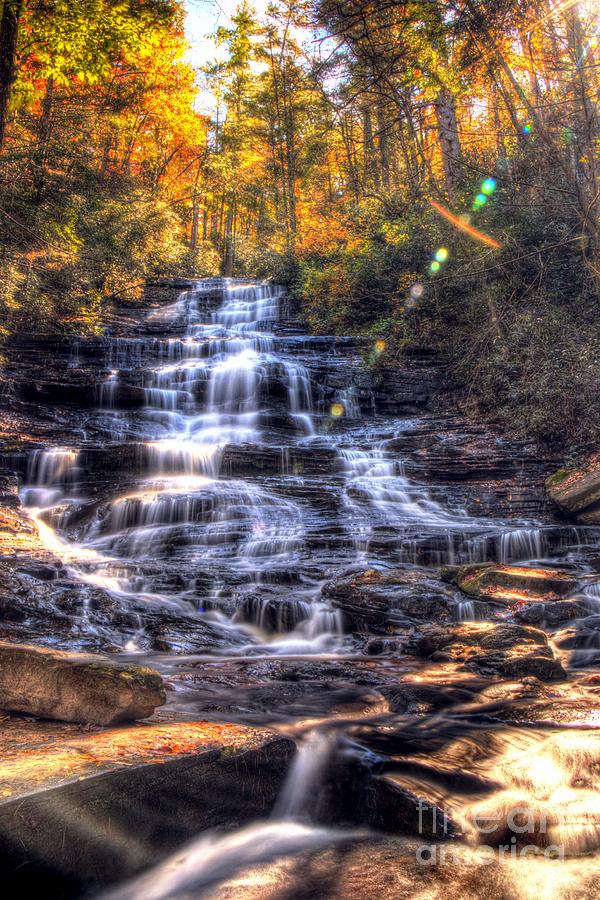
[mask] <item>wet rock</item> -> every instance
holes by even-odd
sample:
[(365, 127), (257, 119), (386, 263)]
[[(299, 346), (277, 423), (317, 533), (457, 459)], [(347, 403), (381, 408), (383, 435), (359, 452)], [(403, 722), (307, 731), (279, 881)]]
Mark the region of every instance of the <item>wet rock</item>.
[(465, 688), (455, 687), (444, 687), (432, 684), (409, 682), (381, 687), (381, 691), (388, 701), (390, 710), (395, 713), (413, 715), (428, 715), (437, 710), (459, 703), (468, 703), (473, 701), (473, 692)]
[(573, 625), (565, 628), (558, 632), (555, 639), (557, 648), (566, 651), (570, 651), (569, 666), (575, 668), (596, 665), (600, 658), (600, 615), (593, 615), (580, 620)]
[(531, 723), (545, 727), (549, 725), (572, 726), (588, 726), (596, 723), (600, 714), (600, 697), (584, 685), (579, 684), (576, 693), (572, 690), (570, 682), (563, 691), (555, 685), (550, 687), (534, 678), (523, 678), (520, 683), (497, 683), (486, 690), (484, 699), (498, 702), (493, 716), (505, 722), (516, 723)]
[(432, 433), (416, 431), (413, 430), (402, 433), (384, 443), (383, 448), (387, 451), (392, 453), (399, 452), (413, 451), (431, 447), (440, 441), (440, 436)]
[(58, 565), (52, 565), (33, 562), (27, 565), (19, 567), (18, 571), (40, 581), (54, 581), (59, 577), (61, 570)]
[(5, 558), (28, 560), (32, 559), (39, 560), (51, 557), (40, 538), (37, 526), (30, 518), (26, 516), (20, 506), (16, 504), (10, 506), (0, 505), (0, 559)]
[(456, 618), (460, 621), (477, 621), (488, 620), (498, 616), (500, 611), (497, 605), (479, 600), (474, 599), (472, 600), (463, 600), (458, 602)]
[(287, 474), (312, 476), (322, 474), (331, 474), (340, 469), (340, 462), (337, 452), (331, 447), (312, 446), (308, 448), (296, 447), (270, 447), (263, 444), (243, 444), (239, 445), (227, 445), (222, 452), (220, 471), (222, 475), (245, 478), (263, 475)]
[(442, 570), (441, 576), (443, 580), (455, 584), (464, 592), (472, 596), (504, 603), (509, 603), (519, 600), (532, 600), (555, 601), (566, 597), (576, 589), (577, 581), (571, 576), (557, 570), (504, 565), (481, 564), (461, 567), (447, 567)]
[(204, 620), (199, 616), (179, 614), (166, 608), (149, 610), (137, 607), (138, 622), (143, 623), (143, 633), (139, 639), (140, 643), (152, 650), (177, 654), (200, 653), (208, 653), (224, 646), (235, 646), (249, 643), (249, 635), (235, 631), (231, 628), (220, 629), (218, 625)]
[(388, 452), (401, 454), (406, 474), (418, 481), (428, 481), (435, 485), (437, 491), (443, 491), (452, 507), (467, 509), (470, 515), (515, 518), (539, 518), (550, 515), (553, 507), (543, 488), (543, 480), (548, 471), (548, 466), (533, 443), (506, 439), (496, 434), (489, 427), (475, 424), (449, 411), (423, 414), (404, 431), (387, 442), (385, 446)]
[(434, 795), (424, 783), (415, 790), (380, 772), (375, 773), (370, 765), (359, 757), (350, 754), (334, 753), (323, 773), (322, 781), (316, 796), (308, 799), (307, 808), (315, 821), (336, 826), (367, 826), (372, 829), (390, 833), (420, 835), (424, 837), (442, 839), (451, 836), (457, 830), (450, 818), (445, 816)]
[(452, 644), (494, 651), (509, 649), (517, 645), (527, 644), (534, 647), (546, 647), (548, 642), (545, 634), (540, 630), (512, 624), (465, 623), (448, 629), (436, 625), (424, 626), (421, 630), (421, 634), (416, 639), (416, 648), (420, 655), (429, 656), (435, 651), (449, 648)]
[(66, 721), (106, 725), (146, 718), (158, 707), (167, 701), (160, 675), (151, 669), (124, 665), (109, 659), (90, 655), (68, 653), (32, 646), (0, 642), (0, 707), (41, 717)]
[[(120, 608), (117, 599), (102, 589), (68, 580), (58, 563), (41, 563), (34, 559), (24, 564), (18, 559), (0, 559), (0, 639), (39, 644), (68, 649), (76, 648), (94, 652), (117, 649), (120, 643), (118, 634)], [(140, 625), (138, 616), (136, 627), (126, 627), (123, 643), (131, 638)]]
[(538, 602), (521, 607), (514, 610), (514, 617), (523, 623), (543, 627), (553, 628), (565, 622), (575, 619), (579, 619), (587, 615), (587, 610), (583, 604), (574, 600), (563, 600), (549, 603)]
[(338, 578), (323, 586), (322, 595), (333, 607), (342, 611), (346, 625), (351, 630), (357, 632), (369, 631), (382, 634), (389, 634), (416, 621), (439, 620), (449, 620), (453, 619), (454, 595), (452, 590), (443, 585), (436, 585), (427, 574), (415, 569), (397, 570), (370, 570)]
[(18, 398), (31, 403), (54, 405), (76, 405), (90, 408), (97, 405), (97, 395), (95, 379), (88, 384), (65, 382), (35, 381), (18, 383), (16, 390)]
[(374, 777), (357, 768), (355, 785), (344, 779), (343, 774), (337, 775), (336, 780), (343, 787), (344, 796), (335, 806), (336, 812), (332, 824), (336, 823), (341, 818), (343, 824), (348, 825), (367, 826), (373, 830), (396, 834), (421, 835), (423, 839), (445, 839), (457, 831), (456, 826), (437, 804), (421, 790), (418, 794), (387, 777)]
[(191, 704), (197, 713), (227, 715), (235, 720), (253, 723), (264, 720), (266, 714), (270, 722), (291, 717), (300, 719), (334, 715), (340, 717), (354, 718), (388, 713), (389, 707), (379, 687), (383, 682), (395, 680), (398, 671), (392, 667), (389, 672), (377, 670), (365, 663), (289, 659), (207, 663), (198, 663), (187, 673), (176, 677), (179, 692), (186, 690), (186, 704)]
[(465, 669), (485, 675), (500, 675), (504, 677), (534, 676), (543, 681), (561, 680), (566, 678), (566, 673), (551, 651), (545, 634), (541, 630), (514, 624), (466, 623), (449, 629), (433, 625), (423, 627), (414, 644), (417, 653), (430, 659), (440, 652), (447, 655), (448, 661), (461, 663)]
[[(0, 803), (0, 869), (5, 890), (10, 897), (22, 891), (56, 897), (79, 897), (97, 893), (100, 888), (128, 878), (153, 864), (208, 828), (230, 829), (269, 815), (279, 794), (294, 751), (294, 743), (267, 730), (210, 722), (154, 723), (87, 734), (48, 722), (40, 735), (35, 723), (21, 723), (13, 719), (0, 725), (0, 777), (4, 791)], [(23, 747), (29, 747), (25, 763)]]
[(548, 495), (560, 510), (583, 524), (600, 524), (600, 456), (594, 455), (586, 465), (576, 469), (562, 469), (553, 474), (546, 480), (545, 485)]
[(440, 383), (440, 373), (427, 357), (420, 358), (415, 357), (411, 360), (403, 361), (382, 371), (370, 372), (364, 369), (358, 373), (354, 383), (362, 405), (368, 413), (374, 408), (379, 415), (399, 415), (421, 411), (429, 405), (436, 393)]
[(374, 686), (389, 682), (395, 682), (403, 667), (385, 663), (383, 668), (374, 661), (358, 660), (349, 660), (342, 657), (336, 660), (313, 659), (309, 660), (296, 660), (292, 658), (283, 660), (274, 659), (249, 662), (243, 664), (244, 677), (261, 680), (266, 679), (301, 682), (319, 681), (333, 683), (349, 683), (367, 686)]
[(516, 647), (510, 655), (498, 655), (482, 656), (472, 662), (473, 668), (483, 673), (490, 671), (497, 672), (505, 677), (527, 677), (532, 676), (547, 682), (566, 680), (567, 675), (559, 661), (552, 657), (544, 655), (521, 652), (521, 648)]
[(178, 298), (182, 291), (193, 289), (195, 282), (188, 279), (162, 277), (148, 279), (144, 286), (144, 304), (156, 304), (163, 305), (175, 302)]
[(377, 638), (373, 638), (366, 642), (364, 649), (364, 653), (368, 656), (378, 656), (388, 654), (393, 654), (399, 651), (400, 647), (399, 642), (393, 639)]
[(0, 470), (0, 505), (12, 508), (17, 508), (20, 506), (19, 493), (19, 483), (17, 474), (9, 470)]
[(308, 602), (285, 595), (281, 596), (270, 596), (264, 593), (258, 594), (249, 594), (243, 597), (236, 615), (236, 621), (253, 623), (266, 633), (277, 634), (292, 632), (300, 622), (307, 620), (311, 616), (312, 606)]
[[(431, 900), (480, 900), (484, 896), (494, 900), (512, 900), (516, 897), (515, 872), (532, 883), (548, 884), (547, 879), (553, 879), (557, 866), (561, 876), (561, 900), (575, 900), (579, 896), (598, 900), (596, 861), (593, 857), (560, 862), (543, 856), (508, 864), (508, 850), (504, 859), (481, 848), (472, 848), (459, 841), (442, 842), (419, 838), (349, 836), (343, 844), (332, 833), (321, 836), (321, 848), (300, 851), (245, 867), (233, 866), (225, 879), (202, 894), (209, 900), (278, 900), (285, 898), (301, 900), (362, 900), (366, 897), (376, 897), (380, 900), (409, 900), (416, 897)], [(113, 900), (131, 900), (132, 894), (120, 894)], [(146, 885), (155, 883), (150, 874)]]

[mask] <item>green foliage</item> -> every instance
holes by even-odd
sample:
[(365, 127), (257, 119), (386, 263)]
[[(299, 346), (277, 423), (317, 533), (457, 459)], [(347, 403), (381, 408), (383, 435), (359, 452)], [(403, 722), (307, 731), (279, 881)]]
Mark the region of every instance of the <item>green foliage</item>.
[(73, 76), (83, 83), (92, 85), (109, 76), (113, 62), (125, 54), (134, 53), (140, 61), (151, 55), (161, 38), (161, 26), (170, 26), (176, 16), (177, 6), (170, 0), (113, 0), (51, 0), (50, 3), (32, 3), (21, 26), (35, 53), (38, 75), (44, 78), (52, 77), (57, 85), (68, 85)]
[(359, 334), (375, 337), (385, 336), (395, 327), (401, 315), (407, 293), (426, 257), (426, 221), (419, 219), (417, 209), (410, 212), (406, 209), (390, 218), (380, 209), (367, 202), (350, 214), (361, 237), (348, 242), (336, 252), (328, 256), (321, 254), (305, 254), (300, 258), (293, 293), (302, 304), (308, 324), (317, 331)]
[[(4, 320), (13, 328), (42, 330), (65, 330), (95, 332), (101, 325), (104, 301), (117, 297), (120, 301), (137, 300), (141, 296), (144, 280), (149, 275), (181, 271), (187, 250), (182, 237), (181, 224), (172, 208), (136, 187), (130, 181), (112, 182), (109, 197), (102, 181), (89, 173), (79, 186), (81, 191), (64, 198), (59, 220), (51, 206), (40, 208), (30, 220), (42, 242), (42, 249), (28, 258), (18, 251), (18, 229), (6, 244), (2, 255), (4, 271), (10, 273), (0, 294), (0, 302)], [(24, 207), (21, 218), (28, 213)]]
[[(362, 208), (355, 217), (362, 230), (361, 246), (351, 245), (328, 256), (305, 256), (298, 265), (294, 289), (309, 325), (318, 332), (353, 333), (385, 340), (385, 353), (372, 353), (368, 360), (382, 378), (398, 353), (424, 348), (434, 351), (446, 366), (448, 388), (466, 409), (498, 422), (517, 435), (533, 437), (548, 448), (581, 451), (592, 449), (600, 437), (600, 410), (596, 400), (600, 386), (600, 333), (595, 292), (582, 256), (582, 248), (566, 212), (557, 208), (549, 219), (546, 208), (526, 208), (515, 191), (502, 197), (503, 203), (482, 213), (476, 222), (483, 230), (510, 235), (502, 251), (491, 253), (471, 238), (450, 232), (437, 217), (423, 209), (397, 216)], [(436, 277), (427, 270), (440, 241), (451, 248), (450, 261)], [(413, 284), (423, 285), (423, 294), (416, 301), (410, 298)]]
[(278, 284), (285, 285), (291, 284), (295, 278), (296, 268), (295, 260), (288, 254), (263, 245), (259, 245), (255, 241), (239, 239), (236, 245), (236, 270), (241, 274), (263, 279), (271, 279)]
[(11, 120), (0, 158), (0, 268), (6, 276), (0, 291), (0, 309), (6, 334), (15, 329), (97, 332), (100, 328), (107, 301), (139, 302), (146, 276), (198, 270), (200, 274), (215, 272), (214, 253), (202, 245), (191, 259), (188, 235), (191, 190), (196, 191), (206, 133), (205, 120), (194, 111), (194, 73), (182, 60), (185, 48), (181, 27), (183, 7), (178, 0), (33, 0), (23, 5), (19, 25), (16, 84), (11, 87)]
[(187, 249), (181, 259), (177, 268), (192, 277), (198, 278), (219, 276), (221, 264), (221, 257), (218, 251), (210, 241), (200, 241), (195, 250)]

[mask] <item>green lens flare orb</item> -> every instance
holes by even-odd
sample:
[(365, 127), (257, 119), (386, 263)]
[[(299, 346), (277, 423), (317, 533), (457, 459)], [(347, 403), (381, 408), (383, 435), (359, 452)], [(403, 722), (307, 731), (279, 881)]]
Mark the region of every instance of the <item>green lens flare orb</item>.
[(431, 263), (430, 268), (431, 273), (435, 273), (439, 271), (441, 267), (441, 264), (436, 260), (435, 260)]
[(446, 262), (449, 256), (449, 252), (447, 248), (443, 247), (440, 247), (435, 254), (435, 260), (440, 263)]
[(481, 187), (481, 193), (486, 196), (491, 196), (496, 189), (496, 180), (490, 177), (484, 180)]
[(483, 206), (487, 203), (487, 197), (483, 193), (479, 193), (476, 197), (473, 205), (473, 209), (476, 210)]

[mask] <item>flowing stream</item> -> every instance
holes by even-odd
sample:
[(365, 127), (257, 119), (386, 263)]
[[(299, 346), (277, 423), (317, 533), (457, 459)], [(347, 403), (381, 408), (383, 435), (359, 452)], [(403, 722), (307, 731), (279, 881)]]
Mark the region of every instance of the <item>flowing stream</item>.
[[(342, 368), (348, 355), (280, 324), (283, 292), (271, 284), (207, 279), (183, 294), (175, 304), (150, 315), (142, 329), (129, 337), (107, 338), (107, 374), (99, 387), (97, 420), (107, 436), (100, 447), (90, 431), (79, 444), (31, 453), (22, 495), (48, 546), (65, 561), (70, 578), (90, 589), (77, 626), (82, 637), (92, 633), (123, 657), (143, 660), (160, 669), (170, 688), (169, 714), (190, 718), (211, 714), (198, 700), (211, 690), (215, 709), (236, 720), (272, 726), (297, 738), (301, 750), (271, 821), (227, 836), (202, 836), (179, 863), (167, 862), (153, 877), (114, 896), (149, 897), (185, 896), (222, 882), (242, 868), (335, 844), (341, 832), (323, 827), (310, 804), (334, 758), (348, 757), (446, 810), (470, 847), (482, 843), (482, 830), (472, 824), (484, 813), (501, 818), (516, 805), (535, 810), (535, 847), (558, 846), (569, 859), (579, 854), (587, 866), (600, 843), (600, 748), (592, 720), (584, 723), (587, 730), (525, 727), (482, 716), (479, 688), (447, 669), (384, 656), (382, 663), (413, 685), (432, 684), (442, 691), (459, 684), (464, 701), (450, 712), (426, 712), (418, 722), (413, 709), (391, 720), (385, 704), (344, 695), (338, 704), (291, 705), (280, 714), (267, 698), (256, 706), (232, 705), (237, 673), (285, 671), (296, 666), (295, 682), (312, 678), (320, 665), (327, 672), (355, 665), (368, 689), (370, 658), (344, 626), (343, 616), (322, 591), (323, 583), (342, 572), (403, 567), (432, 573), (437, 565), (492, 560), (530, 564), (548, 557), (548, 527), (539, 522), (474, 517), (408, 476), (401, 456), (388, 450), (389, 435), (411, 428), (411, 419), (393, 422), (364, 414), (353, 386), (341, 384), (335, 396), (324, 396), (317, 373)], [(157, 642), (156, 623), (180, 617), (206, 644), (195, 651)], [(96, 589), (105, 591), (118, 602), (128, 626), (115, 631), (92, 615)], [(109, 474), (91, 491), (84, 475), (93, 447), (108, 460)], [(480, 619), (479, 605), (456, 592), (449, 595), (456, 623)], [(118, 408), (121, 384), (135, 384), (144, 390), (145, 406), (130, 412)], [(591, 614), (598, 605), (597, 588), (591, 584), (585, 599)], [(204, 687), (198, 670), (222, 674)], [(588, 653), (583, 665), (598, 658), (593, 636)], [(577, 550), (565, 548), (562, 561), (572, 561)], [(541, 879), (550, 897), (553, 875)], [(572, 697), (585, 704), (585, 695), (572, 687)], [(391, 728), (399, 746), (387, 746)], [(556, 810), (572, 812), (559, 822)]]

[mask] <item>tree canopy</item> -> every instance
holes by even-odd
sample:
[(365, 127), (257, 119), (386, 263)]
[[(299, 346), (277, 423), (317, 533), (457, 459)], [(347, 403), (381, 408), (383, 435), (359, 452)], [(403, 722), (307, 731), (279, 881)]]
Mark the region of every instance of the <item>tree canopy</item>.
[[(596, 314), (600, 288), (600, 213), (598, 91), (599, 9), (592, 0), (383, 0), (276, 0), (260, 18), (247, 1), (215, 34), (215, 55), (195, 71), (187, 61), (183, 3), (178, 0), (3, 0), (0, 24), (0, 216), (3, 220), (1, 301), (7, 330), (41, 318), (75, 327), (97, 327), (102, 303), (114, 296), (135, 301), (145, 277), (154, 272), (252, 274), (288, 281), (312, 328), (380, 333), (392, 354), (409, 345), (428, 344), (442, 353), (457, 384), (484, 404), (528, 409), (533, 370), (547, 373), (534, 403), (557, 402), (563, 371), (581, 382), (581, 397), (590, 394), (584, 372), (595, 366)], [(198, 113), (198, 87), (212, 93), (212, 115)], [(568, 362), (554, 375), (553, 362), (563, 351)]]

